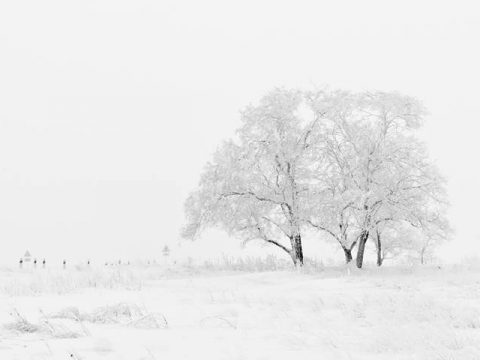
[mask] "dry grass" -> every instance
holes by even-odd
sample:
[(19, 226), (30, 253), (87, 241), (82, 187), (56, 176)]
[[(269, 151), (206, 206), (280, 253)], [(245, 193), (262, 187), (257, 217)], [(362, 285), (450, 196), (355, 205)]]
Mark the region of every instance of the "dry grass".
[(150, 312), (143, 308), (135, 304), (127, 303), (116, 303), (118, 304), (108, 305), (97, 308), (90, 312), (81, 312), (77, 307), (67, 307), (54, 314), (50, 315), (49, 318), (54, 319), (68, 319), (83, 322), (87, 322), (99, 324), (118, 324), (135, 327), (136, 328), (168, 328), (168, 323), (164, 315), (159, 313)]

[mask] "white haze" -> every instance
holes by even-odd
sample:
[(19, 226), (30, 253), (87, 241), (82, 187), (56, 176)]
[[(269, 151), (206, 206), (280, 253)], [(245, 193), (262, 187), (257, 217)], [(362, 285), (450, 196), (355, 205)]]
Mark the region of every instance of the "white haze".
[[(0, 4), (0, 236), (2, 247), (0, 262), (14, 264), (27, 248), (37, 256), (59, 259), (156, 257), (165, 244), (176, 246), (183, 219), (183, 200), (198, 180), (201, 169), (221, 141), (231, 136), (239, 123), (238, 110), (276, 86), (360, 89), (397, 90), (422, 99), (431, 113), (422, 135), (448, 181), (452, 206), (450, 216), (456, 232), (454, 240), (439, 252), (446, 261), (469, 255), (480, 254), (480, 235), (477, 206), (480, 202), (479, 127), (480, 112), (478, 89), (480, 82), (480, 13), (475, 2), (411, 1), (310, 1), (137, 1), (89, 0), (78, 2), (50, 1), (5, 1)], [(223, 244), (222, 251), (235, 242), (214, 231), (199, 244)], [(177, 252), (211, 254), (214, 247), (183, 243)]]

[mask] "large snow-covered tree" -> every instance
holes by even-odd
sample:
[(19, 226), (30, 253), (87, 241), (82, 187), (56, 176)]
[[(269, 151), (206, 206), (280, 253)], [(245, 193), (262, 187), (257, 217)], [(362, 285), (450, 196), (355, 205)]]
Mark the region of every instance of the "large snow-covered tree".
[[(424, 146), (416, 137), (415, 132), (422, 124), (425, 111), (420, 102), (413, 98), (395, 93), (350, 93), (349, 92), (312, 92), (309, 97), (313, 110), (322, 117), (321, 133), (316, 145), (322, 160), (326, 162), (325, 171), (318, 175), (323, 187), (331, 190), (322, 193), (327, 196), (318, 198), (319, 204), (332, 203), (336, 204), (337, 216), (329, 219), (335, 221), (339, 230), (345, 230), (346, 224), (351, 229), (350, 234), (336, 231), (337, 236), (343, 236), (341, 243), (343, 249), (357, 245), (356, 265), (362, 268), (366, 241), (375, 235), (378, 247), (381, 248), (380, 231), (391, 222), (406, 221), (412, 224), (418, 220), (419, 208), (443, 206), (445, 193), (442, 179), (428, 157)], [(321, 219), (325, 214), (315, 216)], [(354, 225), (350, 225), (353, 217)], [(424, 218), (424, 223), (429, 221)]]
[(245, 241), (257, 239), (276, 246), (288, 253), (295, 265), (303, 265), (302, 230), (305, 224), (304, 214), (309, 192), (312, 135), (319, 119), (312, 113), (303, 108), (304, 101), (302, 92), (278, 89), (263, 98), (257, 106), (248, 106), (241, 114), (242, 125), (237, 133), (238, 138), (223, 144), (216, 152), (213, 161), (208, 164), (202, 176), (198, 189), (191, 194), (186, 203), (187, 224), (184, 230), (184, 236), (193, 237), (206, 226), (218, 226)]

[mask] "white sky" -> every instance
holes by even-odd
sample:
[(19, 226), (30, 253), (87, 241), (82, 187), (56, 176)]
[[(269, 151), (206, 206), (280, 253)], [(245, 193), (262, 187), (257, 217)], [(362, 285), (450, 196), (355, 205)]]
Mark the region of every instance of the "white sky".
[[(36, 256), (51, 258), (80, 258), (154, 257), (166, 243), (175, 244), (183, 218), (183, 200), (198, 180), (201, 169), (221, 140), (230, 136), (239, 124), (238, 110), (276, 86), (327, 86), (351, 89), (397, 90), (423, 99), (431, 113), (424, 133), (433, 156), (448, 179), (452, 205), (451, 218), (458, 235), (441, 254), (452, 258), (480, 251), (479, 211), (480, 197), (479, 85), (480, 81), (480, 12), (474, 1), (258, 1), (152, 1), (141, 0), (23, 1), (0, 1), (0, 244), (0, 263), (15, 263), (27, 248)], [(206, 240), (191, 249), (199, 250)], [(222, 241), (224, 248), (234, 242)]]

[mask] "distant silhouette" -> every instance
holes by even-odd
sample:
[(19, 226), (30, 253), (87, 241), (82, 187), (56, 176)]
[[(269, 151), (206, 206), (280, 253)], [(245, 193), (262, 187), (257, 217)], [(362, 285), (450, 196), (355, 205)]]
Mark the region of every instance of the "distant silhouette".
[(42, 266), (44, 269), (46, 265), (46, 261), (44, 258), (42, 262)]
[(19, 261), (19, 267), (22, 268), (23, 266), (23, 259), (22, 257)]
[(63, 269), (67, 268), (66, 267), (66, 260), (63, 260)]
[(31, 255), (29, 251), (27, 250), (24, 255), (23, 257), (23, 261), (26, 262), (30, 262), (31, 260)]
[(170, 253), (170, 250), (168, 246), (166, 244), (162, 250), (163, 255), (164, 257), (168, 257)]

